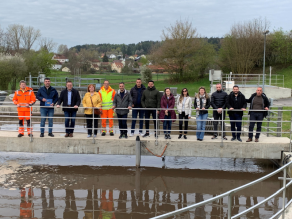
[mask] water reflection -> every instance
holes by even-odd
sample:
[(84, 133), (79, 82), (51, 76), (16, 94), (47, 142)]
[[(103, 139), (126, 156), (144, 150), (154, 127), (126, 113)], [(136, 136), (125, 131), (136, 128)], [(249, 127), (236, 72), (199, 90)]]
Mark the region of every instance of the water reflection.
[(34, 218), (34, 213), (32, 197), (33, 199), (33, 189), (29, 188), (28, 193), (26, 198), (26, 189), (24, 188), (22, 188), (20, 194), (21, 199), (20, 206), (20, 218)]
[(53, 189), (49, 189), (49, 203), (48, 205), (46, 195), (46, 191), (43, 187), (41, 190), (42, 208), (42, 218), (47, 219), (56, 217), (55, 216), (54, 198)]

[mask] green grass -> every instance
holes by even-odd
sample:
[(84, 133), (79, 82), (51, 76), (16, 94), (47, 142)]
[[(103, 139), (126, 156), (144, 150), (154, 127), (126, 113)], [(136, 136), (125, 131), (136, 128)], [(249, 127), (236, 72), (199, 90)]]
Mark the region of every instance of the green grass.
[(284, 75), (284, 87), (289, 88), (291, 88), (292, 90), (292, 64), (291, 66), (285, 67), (277, 67), (277, 66), (273, 68), (272, 73), (273, 74)]

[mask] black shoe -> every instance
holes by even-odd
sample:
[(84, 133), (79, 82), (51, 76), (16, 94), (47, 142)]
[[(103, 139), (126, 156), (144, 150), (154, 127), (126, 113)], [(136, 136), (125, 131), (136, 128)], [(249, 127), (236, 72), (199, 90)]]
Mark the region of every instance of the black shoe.
[(54, 134), (53, 133), (49, 133), (48, 136), (53, 137), (54, 137)]
[(114, 133), (112, 132), (110, 132), (110, 136), (114, 136)]
[(40, 137), (44, 137), (44, 133), (42, 133), (41, 132)]
[(33, 137), (33, 135), (32, 134), (28, 134), (29, 137)]
[(214, 135), (211, 139), (217, 139), (217, 136)]
[(203, 139), (199, 139), (199, 141), (203, 141)]
[(127, 139), (128, 138), (127, 134), (124, 134), (124, 138)]
[(228, 140), (226, 136), (225, 137), (224, 135), (223, 140)]
[(155, 132), (154, 136), (156, 139), (157, 135), (156, 132)]
[(146, 137), (150, 137), (149, 133), (147, 132), (143, 135), (144, 139)]
[(178, 139), (181, 139), (182, 138), (182, 134), (179, 134)]
[(123, 134), (120, 134), (119, 139), (122, 139), (123, 138)]
[(168, 135), (168, 139), (171, 139), (171, 137), (169, 133)]
[(232, 136), (231, 141), (235, 141), (236, 139), (237, 138), (233, 137)]
[(237, 141), (242, 142), (241, 138), (240, 137), (236, 139), (239, 140)]
[(184, 139), (187, 139), (187, 137), (188, 136), (184, 135)]
[(18, 138), (19, 137), (25, 136), (22, 134), (18, 134)]
[(104, 132), (102, 132), (101, 136), (105, 136), (107, 134)]
[(168, 139), (168, 135), (166, 133), (164, 138), (167, 139)]

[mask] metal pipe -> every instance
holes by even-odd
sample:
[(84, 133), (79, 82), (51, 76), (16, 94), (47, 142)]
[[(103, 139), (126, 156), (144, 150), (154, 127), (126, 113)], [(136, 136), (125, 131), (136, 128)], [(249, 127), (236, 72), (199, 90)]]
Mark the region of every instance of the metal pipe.
[(138, 135), (136, 138), (136, 167), (139, 168), (140, 168), (141, 158), (141, 145), (140, 138)]
[[(30, 142), (32, 142), (33, 141), (32, 136), (32, 106), (30, 106)], [(23, 118), (23, 122), (24, 124), (24, 120)]]
[(232, 207), (232, 193), (230, 193), (228, 197), (228, 219), (231, 219)]
[[(283, 175), (284, 179), (283, 180), (283, 188), (284, 188), (283, 192), (282, 207), (283, 205), (282, 209), (283, 209), (282, 215), (282, 219), (284, 219), (285, 215), (285, 203), (286, 189), (286, 173), (287, 175), (286, 170), (286, 168), (284, 168)], [(291, 180), (290, 183), (292, 182)]]

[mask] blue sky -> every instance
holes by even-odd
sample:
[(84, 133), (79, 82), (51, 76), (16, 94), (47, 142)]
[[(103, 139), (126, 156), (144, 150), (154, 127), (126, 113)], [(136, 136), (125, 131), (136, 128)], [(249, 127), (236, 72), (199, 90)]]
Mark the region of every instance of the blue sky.
[(200, 35), (210, 37), (221, 37), (229, 31), (232, 24), (249, 20), (261, 17), (270, 21), (270, 30), (276, 29), (281, 27), (285, 30), (291, 30), (292, 12), (292, 5), (291, 1), (285, 0), (244, 0), (240, 1), (236, 0), (182, 0), (178, 1), (170, 0), (149, 0), (145, 1), (123, 0), (106, 0), (102, 1), (96, 0), (30, 0), (1, 0), (0, 7), (0, 27), (5, 28), (10, 24), (22, 24), (26, 26), (30, 25), (41, 30), (42, 36), (52, 38), (59, 44), (67, 44), (69, 47), (84, 44), (113, 43), (136, 43), (140, 41), (151, 40), (160, 40), (161, 36), (162, 30), (179, 19), (190, 19)]

